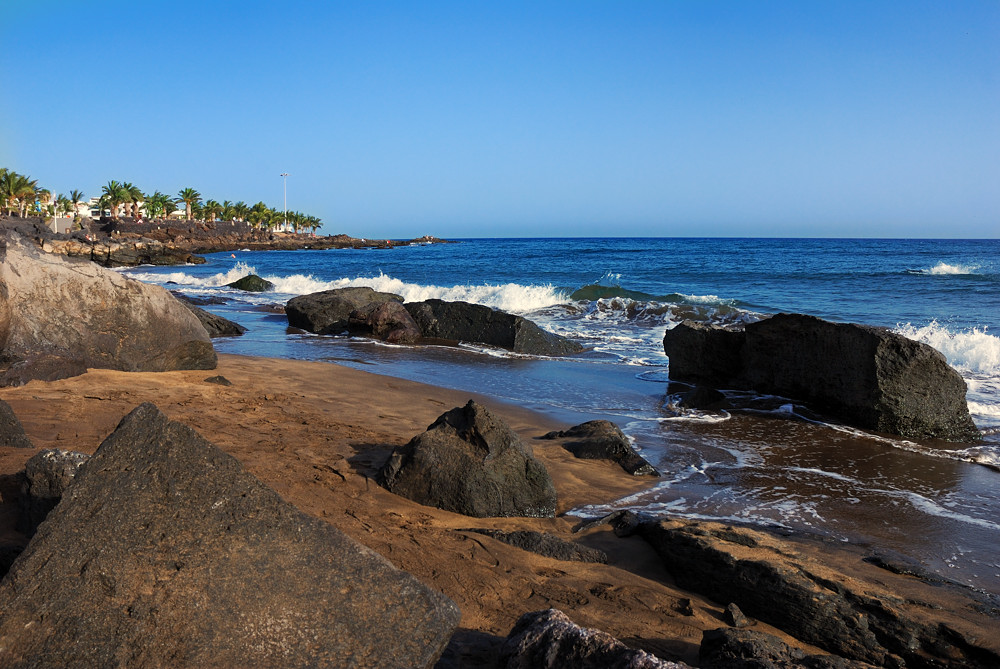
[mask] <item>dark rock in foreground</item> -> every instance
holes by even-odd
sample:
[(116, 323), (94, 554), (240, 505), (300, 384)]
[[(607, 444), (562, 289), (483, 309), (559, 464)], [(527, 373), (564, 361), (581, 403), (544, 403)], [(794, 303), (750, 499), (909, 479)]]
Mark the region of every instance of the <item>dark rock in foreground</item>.
[(556, 431), (545, 434), (542, 439), (555, 439), (562, 438), (571, 440), (564, 443), (564, 447), (578, 458), (585, 459), (601, 459), (616, 462), (628, 473), (634, 476), (643, 475), (660, 476), (655, 468), (636, 452), (628, 439), (616, 424), (606, 420), (594, 420), (573, 427), (565, 431)]
[(936, 349), (881, 328), (855, 324), (831, 323), (808, 315), (782, 314), (745, 326), (744, 332), (685, 322), (665, 332), (664, 343), (671, 379), (728, 388), (741, 388), (798, 399), (831, 416), (857, 427), (914, 438), (937, 438), (971, 442), (981, 437), (968, 412), (965, 382)]
[(341, 334), (349, 328), (351, 313), (370, 305), (391, 301), (402, 302), (402, 298), (394, 294), (378, 292), (368, 287), (352, 287), (348, 288), (330, 290), (294, 297), (286, 303), (285, 310), (290, 326), (299, 328), (315, 334)]
[(607, 564), (607, 555), (602, 551), (563, 540), (553, 535), (534, 531), (516, 531), (506, 532), (498, 530), (477, 528), (470, 528), (461, 531), (478, 533), (492, 538), (517, 548), (562, 561), (572, 561)]
[(460, 614), (454, 604), (326, 523), (297, 510), (243, 469), (240, 463), (182, 424), (171, 422), (151, 404), (143, 404), (126, 417), (85, 466), (0, 586), (0, 666), (13, 668), (50, 666), (381, 667), (431, 667), (458, 624)]
[(6, 447), (23, 448), (33, 448), (33, 444), (27, 436), (23, 427), (13, 410), (6, 401), (0, 400), (0, 446)]
[(664, 661), (644, 651), (631, 649), (607, 633), (577, 626), (563, 612), (554, 609), (525, 613), (516, 622), (501, 650), (500, 657), (500, 666), (510, 669), (558, 669), (571, 667), (575, 669), (681, 669), (689, 666), (685, 664)]
[(26, 462), (22, 487), (19, 501), (21, 513), (17, 529), (30, 538), (50, 512), (58, 503), (75, 477), (80, 467), (91, 457), (87, 454), (56, 449), (47, 449), (36, 454)]
[(699, 654), (699, 666), (706, 669), (864, 669), (872, 666), (866, 663), (851, 661), (836, 656), (826, 655), (808, 655), (799, 649), (792, 648), (773, 635), (749, 630), (738, 630), (721, 628), (704, 632)]
[(254, 274), (252, 274), (225, 285), (228, 287), (248, 292), (264, 292), (273, 289), (274, 285), (273, 283)]
[(650, 543), (679, 587), (706, 595), (720, 603), (735, 602), (744, 613), (777, 628), (799, 640), (845, 658), (882, 666), (953, 667), (984, 669), (1000, 665), (1000, 657), (945, 623), (923, 623), (928, 611), (917, 603), (905, 601), (884, 586), (879, 591), (871, 581), (862, 583), (849, 574), (823, 572), (825, 567), (796, 554), (789, 545), (773, 545), (773, 540), (758, 532), (715, 524), (665, 521), (640, 525), (640, 534)]
[(206, 331), (196, 317), (163, 288), (133, 280), (89, 262), (45, 253), (16, 235), (10, 233), (0, 254), (0, 383), (7, 385), (22, 384), (32, 379), (54, 380), (83, 373), (88, 368), (103, 368), (127, 371), (165, 371), (183, 369), (213, 369), (216, 365), (216, 355)]
[(514, 516), (551, 517), (555, 514), (556, 492), (547, 470), (533, 455), (532, 451), (504, 421), (470, 399), (465, 407), (452, 409), (439, 417), (427, 430), (393, 453), (380, 471), (380, 481), (390, 491), (419, 503), (474, 517), (503, 517)]
[(211, 338), (227, 336), (241, 336), (246, 332), (247, 328), (227, 319), (207, 311), (186, 301), (181, 301), (199, 320)]
[(476, 343), (503, 348), (514, 352), (542, 356), (562, 356), (582, 352), (583, 346), (558, 335), (543, 330), (527, 319), (484, 306), (459, 301), (453, 302), (432, 299), (405, 305), (424, 337)]

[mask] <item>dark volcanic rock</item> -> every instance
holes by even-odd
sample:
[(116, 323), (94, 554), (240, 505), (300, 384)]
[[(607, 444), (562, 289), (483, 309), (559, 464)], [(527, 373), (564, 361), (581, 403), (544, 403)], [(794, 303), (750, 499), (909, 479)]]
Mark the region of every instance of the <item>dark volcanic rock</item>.
[(685, 321), (665, 331), (663, 343), (668, 359), (668, 371), (672, 380), (725, 388), (731, 387), (741, 378), (743, 367), (742, 351), (745, 341), (745, 332), (692, 321)]
[(273, 283), (262, 278), (254, 274), (250, 274), (225, 286), (248, 292), (264, 292), (270, 290), (274, 287)]
[(773, 635), (755, 631), (720, 628), (704, 632), (699, 654), (699, 665), (705, 669), (861, 669), (872, 666), (865, 663), (849, 661), (837, 656), (825, 655), (808, 655), (799, 649), (792, 648)]
[(545, 434), (542, 438), (547, 439), (565, 438), (570, 440), (562, 445), (579, 459), (601, 459), (616, 462), (628, 473), (635, 476), (642, 475), (650, 475), (659, 476), (659, 472), (635, 451), (628, 439), (616, 424), (606, 420), (594, 420), (573, 427), (565, 431), (556, 431)]
[(724, 612), (723, 617), (724, 621), (730, 626), (740, 628), (749, 626), (751, 622), (742, 612), (740, 608), (734, 603), (729, 603)]
[(215, 376), (209, 377), (204, 380), (205, 382), (225, 386), (233, 386), (232, 382), (225, 377), (221, 375), (217, 375)]
[(391, 343), (402, 344), (412, 344), (419, 340), (421, 336), (420, 330), (404, 306), (399, 302), (390, 299), (389, 301), (370, 303), (350, 313), (348, 327), (352, 334), (375, 337)]
[[(742, 611), (802, 641), (843, 657), (882, 666), (905, 662), (905, 666), (983, 668), (1000, 665), (1000, 656), (945, 625), (920, 622), (927, 610), (912, 611), (913, 603), (906, 603), (889, 590), (875, 591), (871, 582), (853, 587), (850, 575), (822, 575), (823, 567), (795, 554), (791, 547), (770, 545), (773, 540), (751, 530), (738, 530), (713, 523), (686, 523), (666, 521), (640, 525), (640, 534), (653, 546), (679, 587), (704, 594), (719, 602), (735, 602)], [(755, 550), (747, 555), (747, 547)]]
[(798, 399), (831, 416), (858, 427), (915, 438), (937, 438), (966, 441), (980, 438), (967, 409), (965, 382), (937, 350), (882, 328), (830, 322), (804, 315), (782, 314), (746, 326), (742, 334), (699, 324), (683, 323), (665, 333), (664, 343), (672, 379), (732, 388), (741, 388)]
[(19, 501), (21, 513), (18, 523), (18, 530), (30, 538), (41, 523), (58, 503), (68, 487), (73, 481), (80, 467), (91, 457), (87, 454), (57, 449), (47, 449), (36, 454), (26, 462), (23, 481)]
[(5, 246), (0, 252), (0, 376), (6, 384), (22, 383), (32, 379), (53, 379), (81, 373), (87, 368), (104, 368), (128, 371), (164, 371), (180, 369), (213, 369), (216, 364), (216, 355), (206, 331), (195, 316), (164, 289), (128, 278), (87, 261), (44, 253), (21, 238), (13, 235), (5, 238)]
[(0, 446), (6, 447), (23, 448), (33, 448), (33, 444), (27, 436), (22, 425), (13, 410), (7, 402), (0, 400)]
[(533, 455), (531, 450), (504, 421), (470, 399), (465, 407), (452, 409), (439, 417), (425, 432), (415, 437), (405, 446), (394, 451), (380, 472), (380, 481), (390, 491), (422, 504), (476, 517), (496, 517), (517, 516), (550, 517), (555, 514), (556, 492), (546, 469)]
[(506, 669), (559, 669), (571, 667), (575, 669), (681, 669), (689, 665), (665, 661), (643, 651), (632, 649), (605, 632), (576, 626), (563, 612), (554, 609), (525, 613), (516, 622), (501, 650), (500, 665)]
[(182, 301), (182, 302), (199, 320), (211, 338), (226, 336), (240, 336), (246, 332), (246, 328), (234, 322), (217, 315), (211, 313), (195, 305)]
[(104, 666), (309, 667), (320, 666), (431, 667), (458, 624), (460, 613), (453, 603), (326, 523), (298, 511), (244, 470), (240, 463), (182, 424), (171, 422), (151, 404), (144, 404), (125, 417), (86, 465), (0, 586), (0, 667)]
[(319, 292), (293, 298), (286, 303), (285, 310), (290, 325), (317, 334), (340, 334), (348, 329), (352, 312), (372, 304), (376, 304), (389, 301), (402, 302), (402, 298), (393, 294), (377, 292), (368, 287), (352, 287)]
[(578, 344), (553, 333), (546, 332), (529, 320), (484, 306), (459, 301), (451, 302), (433, 299), (425, 301), (405, 304), (407, 309), (425, 337), (485, 344), (524, 354), (547, 356), (563, 356), (581, 352), (583, 348)]
[(579, 545), (575, 543), (563, 540), (553, 535), (534, 531), (518, 531), (506, 532), (498, 530), (470, 528), (461, 531), (482, 534), (517, 548), (562, 561), (573, 561), (603, 564), (607, 562), (607, 556), (603, 551)]

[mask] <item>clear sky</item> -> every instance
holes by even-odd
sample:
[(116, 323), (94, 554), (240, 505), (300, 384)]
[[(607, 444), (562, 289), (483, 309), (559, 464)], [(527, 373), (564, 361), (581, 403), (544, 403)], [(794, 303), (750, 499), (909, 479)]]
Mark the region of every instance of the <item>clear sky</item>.
[(190, 185), (209, 198), (282, 206), (282, 172), (287, 172), (288, 207), (323, 218), (323, 232), (371, 237), (588, 236), (765, 236), (1000, 237), (1000, 1), (623, 1), (436, 2), (255, 0), (0, 0), (0, 165), (25, 173), (57, 193), (77, 188), (90, 196), (111, 178), (172, 194)]

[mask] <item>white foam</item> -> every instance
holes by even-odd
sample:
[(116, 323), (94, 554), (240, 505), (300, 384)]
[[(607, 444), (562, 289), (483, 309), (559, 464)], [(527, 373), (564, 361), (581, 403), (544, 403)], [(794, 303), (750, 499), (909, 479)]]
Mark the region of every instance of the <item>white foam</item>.
[(895, 331), (908, 338), (928, 344), (945, 355), (949, 363), (960, 371), (964, 371), (993, 376), (1000, 376), (1000, 338), (988, 333), (986, 328), (973, 328), (956, 333), (935, 320), (924, 326), (915, 326), (910, 323), (895, 326)]
[(978, 265), (972, 265), (950, 264), (943, 262), (939, 262), (934, 267), (924, 270), (920, 270), (921, 273), (932, 275), (964, 275), (975, 274), (979, 267)]
[(969, 515), (949, 510), (937, 503), (925, 497), (914, 492), (906, 491), (901, 491), (895, 495), (904, 497), (917, 509), (927, 514), (950, 519), (978, 526), (992, 530), (1000, 530), (1000, 526), (996, 523), (983, 519), (970, 516)]

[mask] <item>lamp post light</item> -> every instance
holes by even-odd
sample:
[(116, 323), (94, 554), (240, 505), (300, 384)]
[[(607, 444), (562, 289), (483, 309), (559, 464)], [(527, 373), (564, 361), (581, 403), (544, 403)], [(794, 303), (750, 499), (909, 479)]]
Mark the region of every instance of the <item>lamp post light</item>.
[(283, 214), (284, 218), (284, 231), (287, 231), (287, 179), (288, 173), (281, 173), (280, 175), (283, 179), (284, 210)]

